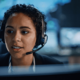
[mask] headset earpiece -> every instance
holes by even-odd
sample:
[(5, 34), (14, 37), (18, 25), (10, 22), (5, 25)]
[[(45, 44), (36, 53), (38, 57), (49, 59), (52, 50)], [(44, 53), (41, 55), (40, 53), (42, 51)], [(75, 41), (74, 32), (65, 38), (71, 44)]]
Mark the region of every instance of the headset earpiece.
[(45, 25), (43, 19), (42, 20), (42, 33), (41, 34), (37, 36), (37, 40), (35, 48), (36, 47), (40, 45), (42, 45), (42, 46), (46, 44), (48, 37), (45, 33)]
[(45, 33), (44, 37), (44, 41), (43, 45), (45, 45), (48, 39), (48, 37)]

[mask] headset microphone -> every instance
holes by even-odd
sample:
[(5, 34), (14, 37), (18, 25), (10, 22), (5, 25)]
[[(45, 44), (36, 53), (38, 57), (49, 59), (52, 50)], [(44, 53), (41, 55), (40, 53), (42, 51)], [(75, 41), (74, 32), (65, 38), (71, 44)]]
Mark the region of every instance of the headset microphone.
[(46, 33), (44, 39), (42, 39), (43, 43), (40, 45), (42, 46), (37, 49), (30, 52), (27, 52), (26, 55), (33, 53), (41, 49), (46, 43), (48, 39), (48, 35), (47, 37)]
[(27, 52), (26, 55), (33, 53), (39, 50), (44, 46), (42, 45), (41, 47), (37, 49), (30, 52)]

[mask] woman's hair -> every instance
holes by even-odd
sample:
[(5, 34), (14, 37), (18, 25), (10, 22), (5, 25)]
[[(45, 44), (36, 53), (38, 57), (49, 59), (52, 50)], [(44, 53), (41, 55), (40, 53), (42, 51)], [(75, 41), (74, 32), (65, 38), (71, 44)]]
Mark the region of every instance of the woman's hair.
[[(31, 18), (35, 26), (35, 29), (36, 29), (37, 35), (36, 35), (38, 40), (38, 36), (40, 35), (40, 36), (42, 36), (42, 29), (44, 29), (44, 32), (46, 32), (46, 22), (45, 22), (45, 16), (37, 9), (33, 5), (30, 5), (30, 4), (29, 5), (25, 5), (25, 4), (17, 4), (11, 7), (10, 9), (5, 12), (2, 23), (1, 30), (3, 30), (3, 33), (5, 29), (5, 25), (6, 25), (8, 19), (14, 13), (20, 13), (20, 12), (27, 15), (28, 16)], [(42, 28), (42, 19), (45, 25), (44, 28)], [(4, 34), (4, 33), (3, 34)]]

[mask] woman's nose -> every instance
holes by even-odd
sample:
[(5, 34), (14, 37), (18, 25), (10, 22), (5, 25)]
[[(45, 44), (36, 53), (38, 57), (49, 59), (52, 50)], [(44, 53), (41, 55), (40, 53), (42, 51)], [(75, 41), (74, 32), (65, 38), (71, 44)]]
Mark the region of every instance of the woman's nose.
[(14, 35), (13, 37), (13, 41), (16, 42), (20, 42), (21, 40), (21, 34), (17, 31)]

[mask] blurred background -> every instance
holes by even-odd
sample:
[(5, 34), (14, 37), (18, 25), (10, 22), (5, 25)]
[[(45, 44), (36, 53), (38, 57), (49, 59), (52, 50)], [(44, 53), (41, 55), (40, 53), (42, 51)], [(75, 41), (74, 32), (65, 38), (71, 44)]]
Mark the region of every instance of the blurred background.
[[(43, 13), (44, 13), (46, 17), (45, 21), (46, 19), (47, 25), (47, 30), (46, 34), (48, 35), (48, 40), (46, 44), (42, 49), (38, 51), (38, 53), (43, 54), (45, 54), (51, 56), (71, 56), (70, 58), (66, 57), (60, 58), (61, 61), (62, 60), (66, 61), (69, 60), (70, 63), (74, 63), (75, 61), (75, 63), (80, 62), (80, 56), (79, 58), (80, 52), (80, 21), (79, 23), (80, 19), (80, 1), (78, 0), (0, 0), (0, 20), (3, 20), (3, 18), (5, 11), (11, 7), (12, 5), (19, 4), (32, 4)], [(1, 45), (0, 49), (1, 51), (3, 49)], [(7, 52), (3, 50), (4, 51), (0, 53), (4, 53)], [(58, 59), (59, 59), (59, 57), (54, 57)], [(0, 43), (1, 44), (2, 44), (2, 40)], [(1, 26), (1, 21), (0, 24)]]

